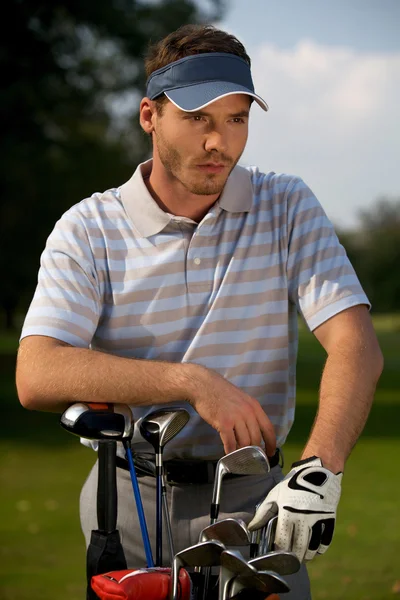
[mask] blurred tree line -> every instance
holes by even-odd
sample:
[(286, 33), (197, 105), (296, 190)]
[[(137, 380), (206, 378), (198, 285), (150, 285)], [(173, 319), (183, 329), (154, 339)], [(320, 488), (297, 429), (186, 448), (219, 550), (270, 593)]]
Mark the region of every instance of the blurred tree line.
[(400, 311), (400, 198), (380, 197), (372, 208), (359, 212), (359, 228), (355, 231), (338, 231), (338, 236), (345, 249), (372, 304), (374, 312), (389, 312)]
[(117, 185), (130, 177), (137, 164), (149, 156), (148, 140), (138, 125), (137, 111), (145, 86), (143, 59), (149, 41), (156, 41), (186, 23), (214, 22), (222, 16), (224, 0), (210, 0), (199, 3), (193, 0), (11, 0), (7, 4), (7, 18), (4, 22), (0, 44), (0, 61), (2, 76), (0, 100), (2, 127), (0, 138), (0, 270), (1, 274), (0, 313), (7, 328), (14, 328), (16, 311), (25, 312), (35, 288), (40, 254), (55, 223), (65, 210), (89, 194)]
[[(49, 233), (62, 213), (85, 196), (119, 184), (130, 177), (136, 165), (147, 157), (150, 151), (147, 138), (140, 129), (137, 117), (138, 104), (145, 87), (143, 59), (148, 42), (157, 40), (185, 23), (216, 22), (222, 15), (227, 0), (95, 0), (10, 0), (0, 42), (0, 63), (3, 73), (0, 106), (3, 117), (0, 139), (0, 270), (2, 278), (0, 306), (4, 326), (14, 329), (16, 313), (25, 313), (35, 289), (39, 259)], [(353, 233), (338, 233), (377, 311), (400, 310), (400, 280), (397, 275), (400, 249), (400, 200), (382, 199), (373, 210), (362, 214), (360, 230)]]

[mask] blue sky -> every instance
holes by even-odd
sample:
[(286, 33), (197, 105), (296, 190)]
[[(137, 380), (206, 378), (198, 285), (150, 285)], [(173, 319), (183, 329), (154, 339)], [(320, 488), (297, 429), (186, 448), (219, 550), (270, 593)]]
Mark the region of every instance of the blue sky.
[[(255, 89), (269, 103), (270, 111), (266, 114), (255, 105), (252, 111), (249, 142), (241, 162), (259, 166), (262, 171), (288, 172), (301, 176), (317, 195), (331, 219), (341, 227), (354, 227), (359, 209), (371, 206), (379, 195), (400, 196), (399, 170), (400, 142), (400, 0), (226, 0), (227, 12), (218, 26), (236, 35), (244, 44), (252, 59)], [(198, 0), (205, 6), (207, 1)]]
[(310, 38), (321, 44), (332, 45), (344, 45), (356, 48), (361, 51), (397, 51), (400, 47), (400, 0), (226, 0), (227, 11), (222, 25), (228, 29), (240, 30), (240, 34), (250, 48), (262, 40), (272, 42), (283, 48), (291, 46), (301, 39)]

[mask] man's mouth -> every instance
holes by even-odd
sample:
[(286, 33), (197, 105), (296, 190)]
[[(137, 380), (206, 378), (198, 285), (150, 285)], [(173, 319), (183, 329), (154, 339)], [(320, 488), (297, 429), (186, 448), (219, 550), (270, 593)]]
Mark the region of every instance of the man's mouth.
[(226, 167), (228, 165), (226, 165), (222, 163), (216, 163), (211, 162), (207, 163), (198, 165), (197, 166), (200, 170), (212, 173), (219, 173), (223, 171)]

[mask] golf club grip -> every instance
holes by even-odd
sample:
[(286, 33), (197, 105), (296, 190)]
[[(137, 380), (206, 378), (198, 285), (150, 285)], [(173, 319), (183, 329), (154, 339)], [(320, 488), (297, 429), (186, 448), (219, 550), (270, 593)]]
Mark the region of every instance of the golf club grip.
[(117, 496), (116, 473), (116, 441), (104, 441), (102, 440), (98, 442), (98, 478), (97, 501), (97, 509), (98, 529), (109, 533), (115, 530), (117, 521)]

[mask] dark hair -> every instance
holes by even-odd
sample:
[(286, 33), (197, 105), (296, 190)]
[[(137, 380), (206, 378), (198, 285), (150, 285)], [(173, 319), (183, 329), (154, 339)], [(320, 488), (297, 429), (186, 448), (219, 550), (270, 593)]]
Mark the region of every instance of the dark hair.
[[(154, 71), (187, 56), (204, 53), (219, 52), (223, 52), (237, 55), (246, 61), (249, 66), (251, 66), (251, 61), (242, 43), (234, 36), (216, 28), (210, 25), (196, 25), (191, 24), (182, 26), (159, 41), (149, 46), (145, 59), (145, 67), (147, 79)], [(155, 100), (158, 112), (161, 113), (163, 105), (167, 97), (163, 95)]]

